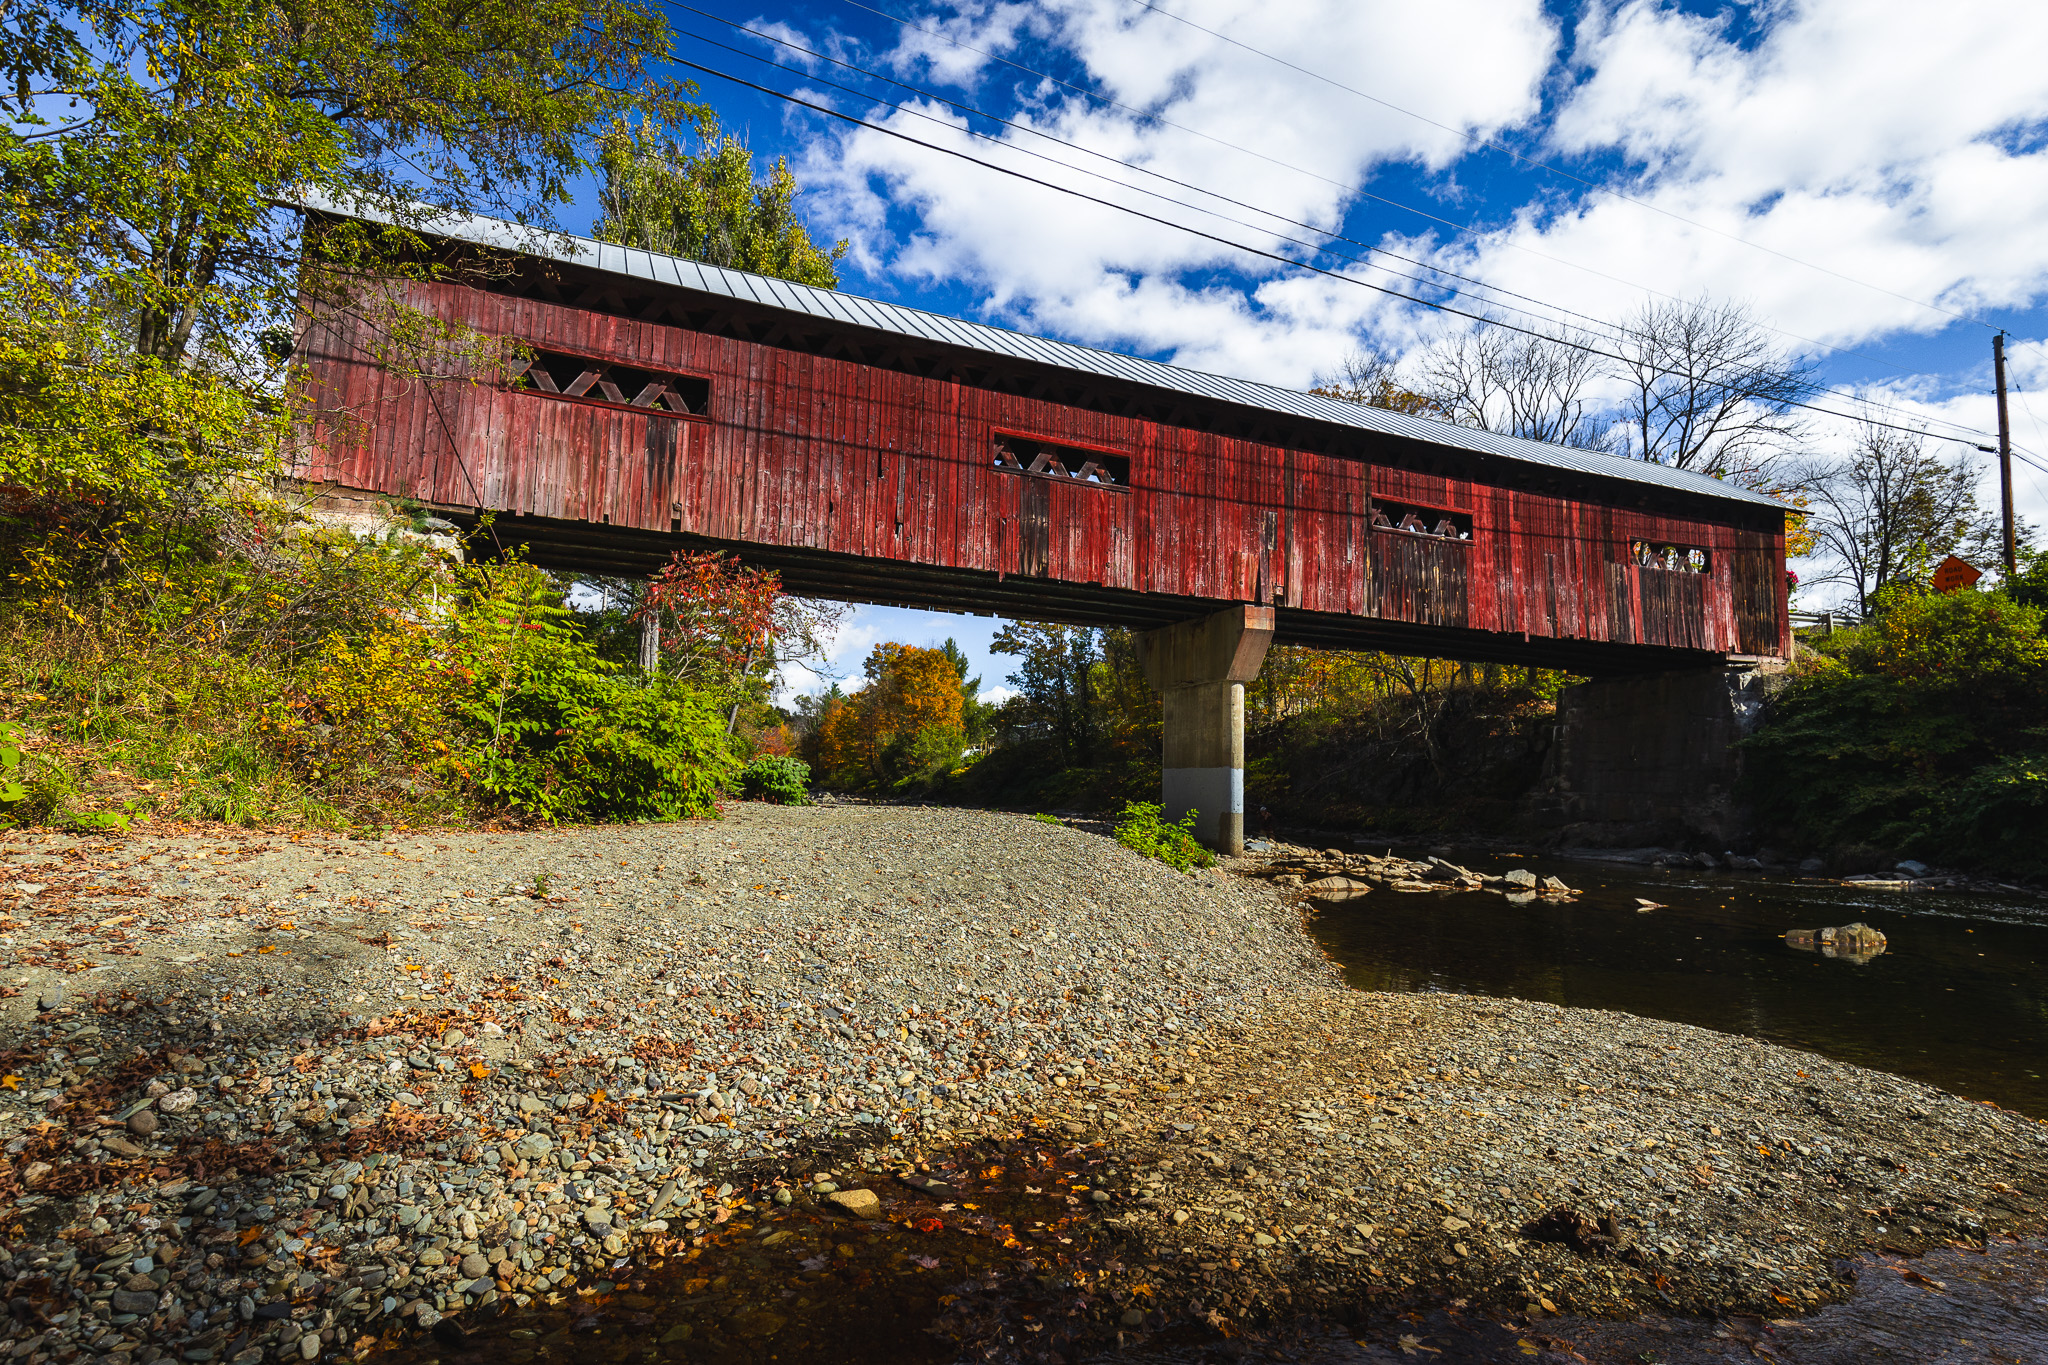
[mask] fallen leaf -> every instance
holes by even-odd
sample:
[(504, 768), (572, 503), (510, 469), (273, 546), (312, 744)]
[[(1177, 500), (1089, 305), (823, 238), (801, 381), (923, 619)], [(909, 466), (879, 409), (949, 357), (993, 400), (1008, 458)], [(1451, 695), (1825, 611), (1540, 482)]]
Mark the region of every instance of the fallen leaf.
[(480, 1062), (471, 1064), (469, 1068), (470, 1072), (475, 1079), (482, 1079), (491, 1074), (491, 1069)]
[(256, 950), (258, 955), (269, 954), (277, 950), (275, 945), (263, 945)]
[(264, 1228), (259, 1225), (247, 1228), (238, 1236), (238, 1246), (246, 1247), (263, 1236)]
[(20, 1077), (10, 1074), (0, 1077), (0, 1089), (12, 1091), (19, 1091)]

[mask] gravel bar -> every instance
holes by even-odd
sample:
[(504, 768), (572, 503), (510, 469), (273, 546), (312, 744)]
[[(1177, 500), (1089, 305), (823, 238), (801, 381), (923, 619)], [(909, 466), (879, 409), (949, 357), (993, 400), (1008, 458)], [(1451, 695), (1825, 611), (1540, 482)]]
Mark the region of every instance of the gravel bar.
[(1807, 1311), (1843, 1297), (1842, 1258), (2039, 1233), (2048, 1192), (2048, 1127), (1902, 1079), (1688, 1026), (1510, 1000), (1348, 992), (1258, 858), (1187, 876), (1118, 848), (1099, 828), (950, 809), (832, 803), (800, 809), (740, 804), (718, 822), (517, 832), (406, 831), (376, 840), (208, 829), (107, 839), (15, 835), (0, 853), (0, 1299), (0, 1353), (23, 1365), (88, 1353), (135, 1361), (315, 1361), (608, 1292), (636, 1267), (814, 1207), (887, 1220), (896, 1197), (854, 1213), (847, 1174), (916, 1176), (951, 1147), (1019, 1137), (1088, 1155), (1089, 1184), (1072, 1195), (1105, 1249), (1062, 1341), (1138, 1344), (1163, 1331), (1237, 1332), (1305, 1313), (1343, 1322), (1405, 1303), (1452, 1301), (1524, 1316)]

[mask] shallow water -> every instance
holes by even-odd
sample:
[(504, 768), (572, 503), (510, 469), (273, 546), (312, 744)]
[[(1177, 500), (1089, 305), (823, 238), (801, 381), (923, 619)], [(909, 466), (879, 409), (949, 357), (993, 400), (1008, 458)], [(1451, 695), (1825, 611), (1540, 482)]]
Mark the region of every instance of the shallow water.
[[(1861, 889), (1814, 880), (1452, 852), (1453, 862), (1494, 874), (1520, 867), (1559, 877), (1586, 893), (1574, 902), (1513, 905), (1495, 893), (1401, 893), (1386, 891), (1320, 913), (1314, 931), (1353, 985), (1363, 989), (1460, 991), (1627, 1012), (1748, 1035), (1929, 1082), (1965, 1096), (2048, 1119), (2048, 902), (2026, 897)], [(1790, 948), (1783, 933), (1854, 922), (1880, 929), (1889, 939), (1887, 951), (1863, 964)], [(1636, 897), (1662, 902), (1665, 908), (1638, 914)]]

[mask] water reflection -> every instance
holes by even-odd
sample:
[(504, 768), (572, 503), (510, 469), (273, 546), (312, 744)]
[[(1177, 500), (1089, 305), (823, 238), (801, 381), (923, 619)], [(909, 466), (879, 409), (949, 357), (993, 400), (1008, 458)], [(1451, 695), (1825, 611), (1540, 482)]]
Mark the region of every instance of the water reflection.
[(1787, 946), (1798, 950), (1816, 952), (1825, 957), (1842, 959), (1861, 965), (1886, 951), (1887, 941), (1883, 934), (1858, 921), (1848, 925), (1811, 930), (1789, 930), (1784, 936)]
[[(1320, 913), (1315, 931), (1356, 987), (1383, 990), (1457, 990), (1616, 1010), (1751, 1035), (1923, 1080), (2048, 1119), (2048, 906), (2037, 900), (1874, 889), (1746, 874), (1654, 869), (1478, 854), (1452, 856), (1476, 870), (1554, 873), (1587, 893), (1574, 903), (1532, 899), (1518, 905), (1491, 893), (1376, 894)], [(1872, 931), (1826, 953), (1815, 924)], [(1813, 951), (1798, 951), (1787, 931), (1815, 934)], [(1642, 913), (1639, 899), (1659, 907)]]

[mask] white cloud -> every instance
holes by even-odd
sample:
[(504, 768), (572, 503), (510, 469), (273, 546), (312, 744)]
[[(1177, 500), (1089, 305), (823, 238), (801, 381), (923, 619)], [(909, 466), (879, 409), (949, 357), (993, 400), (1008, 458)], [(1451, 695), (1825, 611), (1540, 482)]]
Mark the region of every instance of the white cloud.
[[(1050, 83), (1020, 85), (1018, 73), (943, 40), (907, 31), (885, 60), (914, 81), (951, 83), (1030, 128), (1326, 229), (1364, 215), (1352, 188), (1392, 168), (1422, 168), (1446, 197), (1469, 191), (1499, 226), (1472, 236), (1388, 233), (1385, 246), (1596, 317), (1622, 318), (1655, 294), (1741, 301), (1806, 355), (1944, 331), (1956, 320), (1915, 300), (1959, 312), (2037, 307), (2048, 294), (2048, 152), (2048, 8), (1966, 1), (1932, 10), (1907, 0), (1780, 0), (1706, 16), (1653, 0), (1595, 0), (1576, 18), (1570, 52), (1537, 0), (1449, 0), (1436, 4), (1175, 0), (1189, 20), (1426, 116), (1411, 118), (1125, 0), (1047, 0), (1038, 6), (963, 0), (918, 20), (979, 49), (1073, 76), (1114, 105)], [(965, 284), (995, 320), (1088, 343), (1164, 355), (1196, 368), (1299, 385), (1364, 337), (1400, 353), (1439, 335), (1445, 321), (1342, 281), (1309, 275), (865, 130), (815, 146), (804, 180), (855, 243), (861, 268), (917, 287)], [(1034, 150), (1095, 171), (1116, 169), (1013, 129), (991, 144), (943, 105), (887, 116), (903, 133), (1266, 249), (1299, 229), (1241, 227), (1024, 156)], [(1971, 333), (1967, 359), (1888, 379), (1882, 398), (1908, 412), (1993, 430), (1984, 337)], [(1501, 159), (1442, 126), (1510, 140), (1622, 196), (1540, 172), (1527, 203), (1483, 202)], [(2048, 463), (2048, 350), (2015, 345), (2015, 439)], [(2020, 515), (2048, 526), (2048, 476), (2020, 463), (2015, 474)], [(1816, 418), (1815, 446), (1846, 440), (1846, 429)], [(1126, 180), (1188, 200), (1194, 193), (1118, 171)], [(1984, 458), (1986, 503), (1996, 505), (1995, 475)], [(1842, 360), (1860, 378), (1877, 362)], [(1248, 213), (1208, 200), (1217, 215)]]
[[(1425, 116), (1409, 117), (1125, 0), (1051, 0), (1037, 7), (972, 2), (937, 6), (917, 22), (979, 49), (1073, 75), (1121, 108), (1048, 82), (1016, 92), (1018, 73), (942, 39), (906, 29), (886, 60), (915, 79), (967, 86), (1024, 125), (1305, 222), (1334, 228), (1357, 203), (1349, 188), (1398, 163), (1478, 183), (1500, 162), (1445, 127), (1543, 140), (1544, 153), (1673, 217), (1559, 179), (1496, 231), (1451, 242), (1390, 236), (1385, 243), (1596, 316), (1621, 317), (1654, 292), (1737, 298), (1792, 336), (1848, 346), (1903, 330), (1936, 331), (1950, 320), (1906, 300), (1938, 300), (1951, 309), (2029, 305), (2048, 295), (2048, 117), (2048, 87), (2037, 58), (2048, 46), (2048, 10), (1965, 2), (1932, 14), (1907, 0), (1790, 0), (1710, 17), (1647, 1), (1593, 5), (1578, 19), (1571, 53), (1535, 0), (1451, 0), (1437, 4), (1188, 0), (1176, 7), (1196, 23)], [(1354, 286), (1265, 265), (1237, 251), (861, 130), (817, 147), (806, 180), (855, 241), (862, 268), (912, 284), (969, 284), (998, 320), (1095, 344), (1164, 354), (1193, 367), (1299, 384), (1367, 332), (1399, 350), (1441, 326)], [(1278, 224), (1256, 232), (1025, 158), (1026, 148), (1103, 170), (1084, 156), (1013, 130), (994, 143), (969, 137), (962, 117), (939, 105), (888, 117), (903, 132), (1239, 240), (1276, 246)], [(1873, 281), (1904, 299), (1824, 273)], [(1117, 172), (1182, 199), (1190, 193)]]
[[(1173, 353), (1182, 363), (1291, 382), (1345, 350), (1352, 331), (1377, 308), (1376, 295), (1330, 282), (1307, 289), (1291, 279), (1249, 298), (1235, 280), (1207, 280), (1218, 267), (1269, 277), (1255, 257), (863, 130), (816, 152), (805, 178), (860, 244), (863, 268), (918, 282), (970, 282), (984, 292), (991, 314), (1019, 325), (1097, 344)], [(1023, 37), (1060, 47), (1115, 107), (1048, 83), (1030, 92), (1016, 122), (1170, 177), (1214, 187), (1290, 218), (1333, 228), (1342, 220), (1350, 187), (1388, 161), (1447, 168), (1466, 150), (1465, 139), (1313, 80), (1158, 13), (1107, 0), (1055, 0), (1029, 26), (1008, 7), (962, 9), (950, 23), (973, 27), (976, 46), (1008, 51)], [(1556, 55), (1557, 33), (1534, 1), (1449, 0), (1429, 7), (1332, 1), (1257, 7), (1234, 0), (1201, 0), (1181, 7), (1197, 23), (1427, 111), (1441, 122), (1490, 134), (1536, 113), (1540, 83)], [(960, 115), (928, 106), (950, 129), (897, 111), (889, 126), (968, 154), (1262, 247), (1274, 246), (1277, 228), (1238, 228), (1022, 155), (1040, 151), (1092, 170), (1103, 164), (1023, 132), (1006, 131), (996, 144), (969, 136)], [(964, 83), (990, 73), (945, 44), (912, 33), (894, 59)], [(890, 207), (915, 209), (917, 230), (893, 241), (886, 230)], [(1414, 51), (1440, 50), (1444, 31), (1460, 34), (1456, 61), (1415, 62)], [(1185, 199), (1189, 193), (1119, 170), (1119, 176)]]
[(1541, 296), (1592, 301), (1595, 314), (1620, 315), (1641, 293), (1515, 250), (1524, 245), (1674, 294), (1711, 293), (1745, 299), (1792, 333), (1850, 345), (1900, 329), (1934, 332), (1952, 319), (1906, 300), (1934, 301), (1951, 310), (2031, 305), (2048, 290), (2048, 238), (2026, 227), (2048, 214), (2048, 150), (2040, 146), (2048, 95), (2036, 55), (2048, 45), (2048, 10), (2005, 10), (1984, 4), (1947, 6), (1934, 24), (1923, 7), (1892, 0), (1812, 0), (1759, 10), (1765, 33), (1747, 50), (1735, 40), (1729, 16), (1710, 18), (1636, 1), (1592, 10), (1580, 24), (1572, 63), (1579, 80), (1559, 106), (1549, 134), (1554, 156), (1623, 156), (1633, 169), (1611, 186), (1672, 216), (1606, 195), (1578, 195), (1560, 217), (1533, 212), (1466, 255), (1477, 274)]

